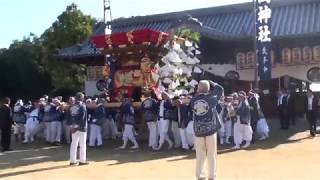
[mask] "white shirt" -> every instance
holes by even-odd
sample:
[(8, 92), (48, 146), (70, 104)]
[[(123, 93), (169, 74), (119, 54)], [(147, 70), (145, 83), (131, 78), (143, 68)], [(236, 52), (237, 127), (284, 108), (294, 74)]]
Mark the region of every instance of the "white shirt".
[(282, 105), (282, 100), (284, 95), (280, 95), (279, 97), (278, 95), (278, 106)]
[(312, 110), (312, 104), (314, 96), (312, 95), (313, 96), (308, 96), (308, 110)]

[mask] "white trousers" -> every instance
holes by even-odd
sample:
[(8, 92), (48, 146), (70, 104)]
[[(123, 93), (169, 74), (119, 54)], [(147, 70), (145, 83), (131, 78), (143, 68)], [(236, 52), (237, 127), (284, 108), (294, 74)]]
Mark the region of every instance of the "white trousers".
[(90, 124), (90, 131), (89, 146), (95, 146), (95, 145), (97, 141), (97, 146), (101, 146), (102, 145), (102, 141), (101, 128), (99, 125), (94, 124)]
[(117, 126), (114, 120), (112, 119), (107, 119), (103, 126), (102, 130), (103, 138), (108, 139), (110, 137), (114, 139), (116, 138), (119, 133), (118, 130)]
[(62, 122), (60, 121), (54, 121), (50, 122), (50, 128), (49, 132), (50, 130), (50, 136), (49, 134), (50, 139), (49, 142), (52, 143), (57, 142), (61, 142), (61, 138), (62, 126)]
[[(189, 149), (188, 137), (186, 128), (179, 128), (180, 137), (181, 137), (182, 148), (185, 149)], [(193, 143), (192, 144), (193, 146)]]
[(64, 121), (63, 124), (63, 129), (66, 142), (66, 143), (70, 144), (71, 142), (71, 126), (66, 123), (66, 121)]
[(16, 123), (16, 125), (14, 127), (14, 134), (17, 135), (23, 134), (25, 131), (25, 124), (20, 123)]
[(229, 139), (232, 135), (232, 121), (230, 120), (228, 121), (227, 121), (221, 124), (221, 129), (220, 127), (219, 133), (220, 139), (226, 137), (224, 138)]
[(250, 125), (242, 124), (238, 120), (234, 125), (234, 142), (236, 146), (240, 146), (240, 145), (244, 139), (247, 142), (251, 142), (252, 138), (252, 133), (253, 133), (252, 129)]
[(160, 136), (159, 141), (159, 147), (161, 148), (163, 145), (166, 140), (170, 146), (172, 145), (172, 141), (170, 139), (168, 135), (169, 126), (170, 122), (169, 120), (160, 119), (160, 121), (158, 121), (159, 133)]
[(157, 146), (158, 135), (157, 128), (157, 123), (154, 121), (150, 121), (152, 122), (147, 122), (147, 124), (149, 131), (149, 145), (147, 146), (154, 148), (158, 147)]
[(85, 132), (80, 131), (76, 131), (76, 132), (72, 134), (72, 141), (70, 147), (70, 162), (72, 163), (76, 163), (77, 151), (78, 146), (80, 146), (80, 161), (81, 163), (85, 163), (86, 161), (86, 139), (87, 133)]
[(190, 121), (188, 124), (186, 129), (187, 133), (187, 139), (188, 143), (190, 146), (194, 146), (194, 139), (195, 139), (193, 126), (194, 122), (193, 124), (194, 121)]
[(229, 120), (224, 123), (225, 131), (225, 136), (226, 138), (230, 138), (232, 135), (232, 130), (233, 132), (232, 127), (232, 122), (233, 121)]
[(123, 143), (125, 147), (129, 139), (135, 146), (138, 146), (137, 142), (135, 138), (134, 131), (134, 126), (129, 124), (125, 124), (124, 126), (123, 137)]
[(35, 135), (39, 137), (43, 137), (42, 138), (46, 137), (45, 130), (45, 123), (43, 122), (39, 122), (39, 123), (35, 128)]
[(28, 118), (26, 122), (25, 129), (25, 142), (29, 142), (29, 140), (33, 141), (34, 140), (34, 136), (36, 132), (36, 127), (37, 127), (39, 123), (38, 120), (34, 120), (33, 118)]
[(51, 138), (50, 136), (51, 134), (50, 129), (51, 131), (51, 122), (44, 122), (44, 130), (45, 138), (47, 142), (50, 142)]
[(172, 130), (175, 146), (175, 148), (179, 148), (181, 145), (181, 139), (178, 126), (178, 122), (176, 121), (172, 121), (171, 124), (171, 132)]
[(195, 137), (196, 160), (196, 178), (199, 179), (205, 178), (204, 167), (206, 159), (208, 162), (208, 171), (209, 175), (208, 179), (215, 179), (216, 177), (216, 170), (217, 150), (217, 137), (216, 133), (212, 135), (204, 137)]

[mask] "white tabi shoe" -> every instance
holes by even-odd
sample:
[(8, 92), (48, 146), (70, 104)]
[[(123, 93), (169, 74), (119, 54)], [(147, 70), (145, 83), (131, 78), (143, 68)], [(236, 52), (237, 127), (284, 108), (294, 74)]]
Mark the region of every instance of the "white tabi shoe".
[(248, 148), (250, 146), (250, 142), (245, 142), (247, 143), (243, 146), (241, 147), (244, 148)]
[(125, 149), (127, 147), (125, 146), (120, 146), (119, 149)]
[(129, 149), (138, 149), (140, 147), (136, 145), (137, 146), (133, 146)]
[(240, 147), (241, 146), (237, 145), (231, 148), (235, 150), (240, 149)]

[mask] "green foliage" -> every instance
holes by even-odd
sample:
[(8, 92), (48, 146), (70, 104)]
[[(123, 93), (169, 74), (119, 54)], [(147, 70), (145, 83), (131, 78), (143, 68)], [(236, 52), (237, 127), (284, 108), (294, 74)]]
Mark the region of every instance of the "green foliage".
[(1, 79), (0, 88), (0, 96), (9, 96), (13, 98), (23, 98), (27, 99), (32, 98), (37, 98), (44, 94), (62, 92), (70, 92), (82, 90), (84, 80), (83, 67), (74, 64), (62, 62), (53, 56), (58, 48), (64, 48), (84, 41), (91, 35), (93, 26), (96, 22), (96, 20), (82, 13), (74, 3), (69, 6), (67, 6), (66, 10), (59, 15), (56, 21), (42, 34), (40, 38), (31, 33), (28, 37), (24, 37), (21, 41), (14, 40), (8, 49), (0, 49), (0, 75)]
[(201, 37), (200, 33), (191, 31), (190, 29), (186, 28), (181, 28), (181, 30), (180, 28), (176, 34), (179, 38), (180, 37), (184, 38), (192, 42), (194, 42), (199, 43), (200, 41), (200, 37)]
[(80, 43), (89, 38), (92, 32), (92, 28), (96, 21), (89, 16), (85, 15), (79, 10), (75, 4), (70, 4), (62, 14), (58, 16), (57, 20), (42, 34), (41, 39), (42, 39), (45, 53), (45, 62), (47, 70), (51, 75), (52, 79), (53, 85), (56, 89), (62, 89), (66, 88), (76, 90), (83, 90), (84, 79), (85, 77), (83, 73), (81, 73), (81, 67), (75, 64), (66, 63), (59, 60), (53, 56), (57, 49), (71, 46)]
[(0, 75), (2, 83), (0, 85), (0, 96), (9, 96), (15, 98), (38, 98), (40, 94), (46, 93), (52, 88), (51, 85), (50, 75), (44, 71), (41, 62), (41, 45), (37, 37), (31, 34), (28, 38), (25, 38), (21, 41), (14, 41), (8, 49), (3, 49), (0, 54)]

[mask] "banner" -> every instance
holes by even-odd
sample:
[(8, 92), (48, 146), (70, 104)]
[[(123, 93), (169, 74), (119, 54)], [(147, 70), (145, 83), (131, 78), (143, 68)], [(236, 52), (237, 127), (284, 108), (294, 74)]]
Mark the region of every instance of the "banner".
[(255, 2), (255, 15), (256, 41), (257, 63), (258, 61), (258, 76), (260, 80), (267, 80), (271, 79), (271, 72), (272, 68), (271, 57), (271, 11), (270, 4), (271, 0), (254, 0)]

